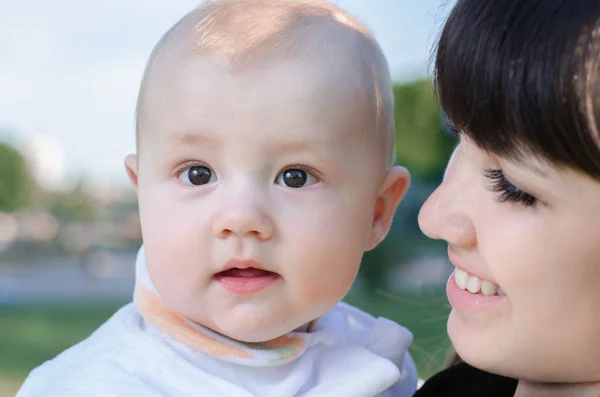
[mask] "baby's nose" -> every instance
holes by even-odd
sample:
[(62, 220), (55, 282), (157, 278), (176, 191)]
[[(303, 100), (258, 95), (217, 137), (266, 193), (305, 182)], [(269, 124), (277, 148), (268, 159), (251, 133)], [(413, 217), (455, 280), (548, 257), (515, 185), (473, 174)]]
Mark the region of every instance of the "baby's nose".
[(243, 200), (243, 202), (239, 201), (222, 209), (215, 219), (213, 226), (213, 231), (216, 236), (223, 239), (235, 235), (242, 237), (253, 236), (262, 240), (267, 240), (271, 238), (274, 229), (274, 225), (273, 221), (269, 215), (255, 203), (248, 200)]

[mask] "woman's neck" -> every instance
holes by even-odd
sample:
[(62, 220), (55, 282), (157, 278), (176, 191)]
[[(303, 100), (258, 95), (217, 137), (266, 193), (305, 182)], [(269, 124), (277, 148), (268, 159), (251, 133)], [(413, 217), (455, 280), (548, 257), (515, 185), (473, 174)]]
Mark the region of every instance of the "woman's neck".
[(586, 383), (555, 383), (539, 383), (521, 380), (520, 379), (514, 397), (562, 397), (566, 396), (573, 397), (600, 397), (600, 382)]

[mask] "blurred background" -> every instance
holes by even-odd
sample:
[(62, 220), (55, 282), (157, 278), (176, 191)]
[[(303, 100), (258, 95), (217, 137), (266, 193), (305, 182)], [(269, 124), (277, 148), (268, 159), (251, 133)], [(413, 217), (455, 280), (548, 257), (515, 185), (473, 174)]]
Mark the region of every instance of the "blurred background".
[[(144, 65), (154, 44), (173, 23), (199, 3), (195, 0), (107, 0), (99, 1), (59, 0), (49, 3), (42, 0), (0, 1), (0, 396), (13, 396), (30, 370), (86, 337), (120, 307), (131, 300), (135, 255), (141, 241), (136, 199), (122, 166), (124, 156), (134, 151), (134, 108)], [(416, 335), (411, 350), (423, 379), (442, 367), (449, 346), (444, 326), (449, 309), (443, 288), (452, 268), (446, 257), (445, 244), (429, 240), (420, 233), (417, 223), (418, 209), (440, 181), (447, 160), (455, 142), (444, 133), (444, 122), (429, 80), (431, 51), (452, 1), (432, 0), (333, 0), (371, 27), (388, 58), (395, 83), (397, 146), (398, 161), (410, 169), (413, 179), (411, 189), (399, 208), (390, 236), (376, 249), (366, 254), (356, 284), (345, 300), (377, 316), (386, 316), (409, 328)]]

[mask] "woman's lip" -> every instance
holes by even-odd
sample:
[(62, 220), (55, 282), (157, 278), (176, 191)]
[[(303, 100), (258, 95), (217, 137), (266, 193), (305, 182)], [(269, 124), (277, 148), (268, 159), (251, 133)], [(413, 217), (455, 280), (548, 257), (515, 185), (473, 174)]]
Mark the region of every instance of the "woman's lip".
[(446, 289), (448, 300), (453, 308), (461, 312), (475, 312), (492, 308), (501, 304), (508, 298), (504, 295), (497, 295), (487, 296), (480, 294), (474, 294), (466, 290), (461, 289), (456, 283), (454, 276), (454, 272), (449, 277)]
[(486, 277), (474, 270), (470, 266), (466, 266), (463, 262), (461, 262), (456, 255), (449, 246), (447, 255), (450, 262), (453, 266), (466, 272), (471, 276), (475, 276), (482, 280), (487, 280), (493, 282), (490, 278)]

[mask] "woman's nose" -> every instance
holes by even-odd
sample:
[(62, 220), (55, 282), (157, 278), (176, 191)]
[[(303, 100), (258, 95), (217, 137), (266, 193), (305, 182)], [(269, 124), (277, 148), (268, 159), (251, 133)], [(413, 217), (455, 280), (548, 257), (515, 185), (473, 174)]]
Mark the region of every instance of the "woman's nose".
[(470, 247), (476, 245), (476, 234), (474, 225), (468, 213), (456, 207), (449, 201), (460, 200), (460, 198), (449, 196), (445, 186), (442, 185), (430, 196), (421, 209), (418, 218), (419, 226), (424, 234), (433, 239), (439, 239), (444, 240), (453, 245), (465, 247)]
[(472, 209), (471, 205), (474, 201), (472, 195), (475, 190), (473, 186), (473, 178), (468, 173), (467, 165), (453, 156), (449, 163), (447, 171), (443, 181), (439, 187), (434, 191), (421, 208), (418, 219), (419, 226), (424, 234), (431, 238), (444, 240), (453, 245), (468, 247), (474, 246), (477, 242), (476, 231), (472, 217)]

